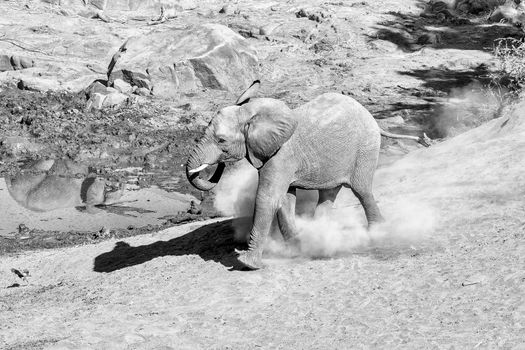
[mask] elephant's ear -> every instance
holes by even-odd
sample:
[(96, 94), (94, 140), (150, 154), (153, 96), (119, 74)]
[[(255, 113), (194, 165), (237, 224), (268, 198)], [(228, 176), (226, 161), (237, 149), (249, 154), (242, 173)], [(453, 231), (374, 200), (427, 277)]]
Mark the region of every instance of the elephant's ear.
[(255, 96), (255, 95), (259, 89), (260, 85), (260, 81), (259, 80), (255, 80), (250, 86), (249, 88), (245, 90), (237, 100), (235, 104), (240, 106), (241, 105), (248, 102), (251, 97)]
[(263, 113), (254, 115), (250, 120), (245, 127), (245, 134), (248, 159), (257, 170), (262, 167), (265, 162), (277, 152), (280, 148), (292, 135), (297, 125), (297, 121), (288, 114)]

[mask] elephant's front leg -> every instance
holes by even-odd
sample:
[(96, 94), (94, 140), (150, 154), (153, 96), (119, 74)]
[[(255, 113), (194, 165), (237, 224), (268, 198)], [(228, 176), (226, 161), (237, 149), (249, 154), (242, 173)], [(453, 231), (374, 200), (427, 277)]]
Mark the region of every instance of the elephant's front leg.
[(278, 210), (277, 213), (279, 227), (285, 241), (291, 240), (298, 235), (298, 232), (295, 221), (296, 199), (296, 188), (289, 188), (288, 192), (283, 199), (282, 204)]
[(275, 216), (277, 211), (283, 203), (283, 199), (290, 184), (282, 180), (284, 177), (279, 178), (269, 177), (265, 177), (261, 174), (255, 202), (255, 209), (253, 225), (250, 233), (250, 237), (247, 251), (239, 252), (238, 260), (251, 269), (258, 269), (262, 267), (262, 254), (265, 241), (270, 231), (272, 221)]

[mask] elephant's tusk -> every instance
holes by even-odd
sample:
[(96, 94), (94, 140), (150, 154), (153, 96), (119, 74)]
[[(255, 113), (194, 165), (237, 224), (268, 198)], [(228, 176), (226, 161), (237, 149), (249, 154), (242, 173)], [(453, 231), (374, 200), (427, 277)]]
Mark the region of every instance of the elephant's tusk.
[(202, 164), (202, 165), (194, 169), (188, 170), (188, 173), (191, 174), (199, 172), (203, 170), (209, 166), (209, 164)]

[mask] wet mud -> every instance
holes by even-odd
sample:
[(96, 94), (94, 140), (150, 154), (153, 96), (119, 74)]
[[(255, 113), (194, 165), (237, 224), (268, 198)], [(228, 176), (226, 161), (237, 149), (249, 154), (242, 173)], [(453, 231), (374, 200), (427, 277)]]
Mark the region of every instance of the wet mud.
[[(0, 92), (0, 133), (6, 135), (0, 147), (0, 254), (27, 249), (49, 248), (86, 243), (113, 237), (124, 237), (157, 230), (184, 222), (209, 218), (218, 216), (212, 205), (214, 194), (197, 191), (186, 181), (184, 165), (188, 151), (200, 132), (200, 127), (190, 121), (191, 113), (182, 109), (174, 112), (161, 107), (151, 100), (125, 106), (117, 110), (109, 109), (98, 111), (84, 110), (86, 99), (83, 94), (45, 93), (18, 90), (14, 87), (3, 87)], [(164, 124), (158, 124), (159, 113), (173, 118)]]

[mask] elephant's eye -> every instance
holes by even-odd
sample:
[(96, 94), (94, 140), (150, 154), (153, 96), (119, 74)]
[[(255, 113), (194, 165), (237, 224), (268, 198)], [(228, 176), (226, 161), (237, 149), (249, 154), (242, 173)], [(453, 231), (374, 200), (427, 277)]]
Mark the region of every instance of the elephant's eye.
[(223, 144), (226, 143), (226, 139), (222, 138), (218, 138), (218, 142), (219, 144)]

